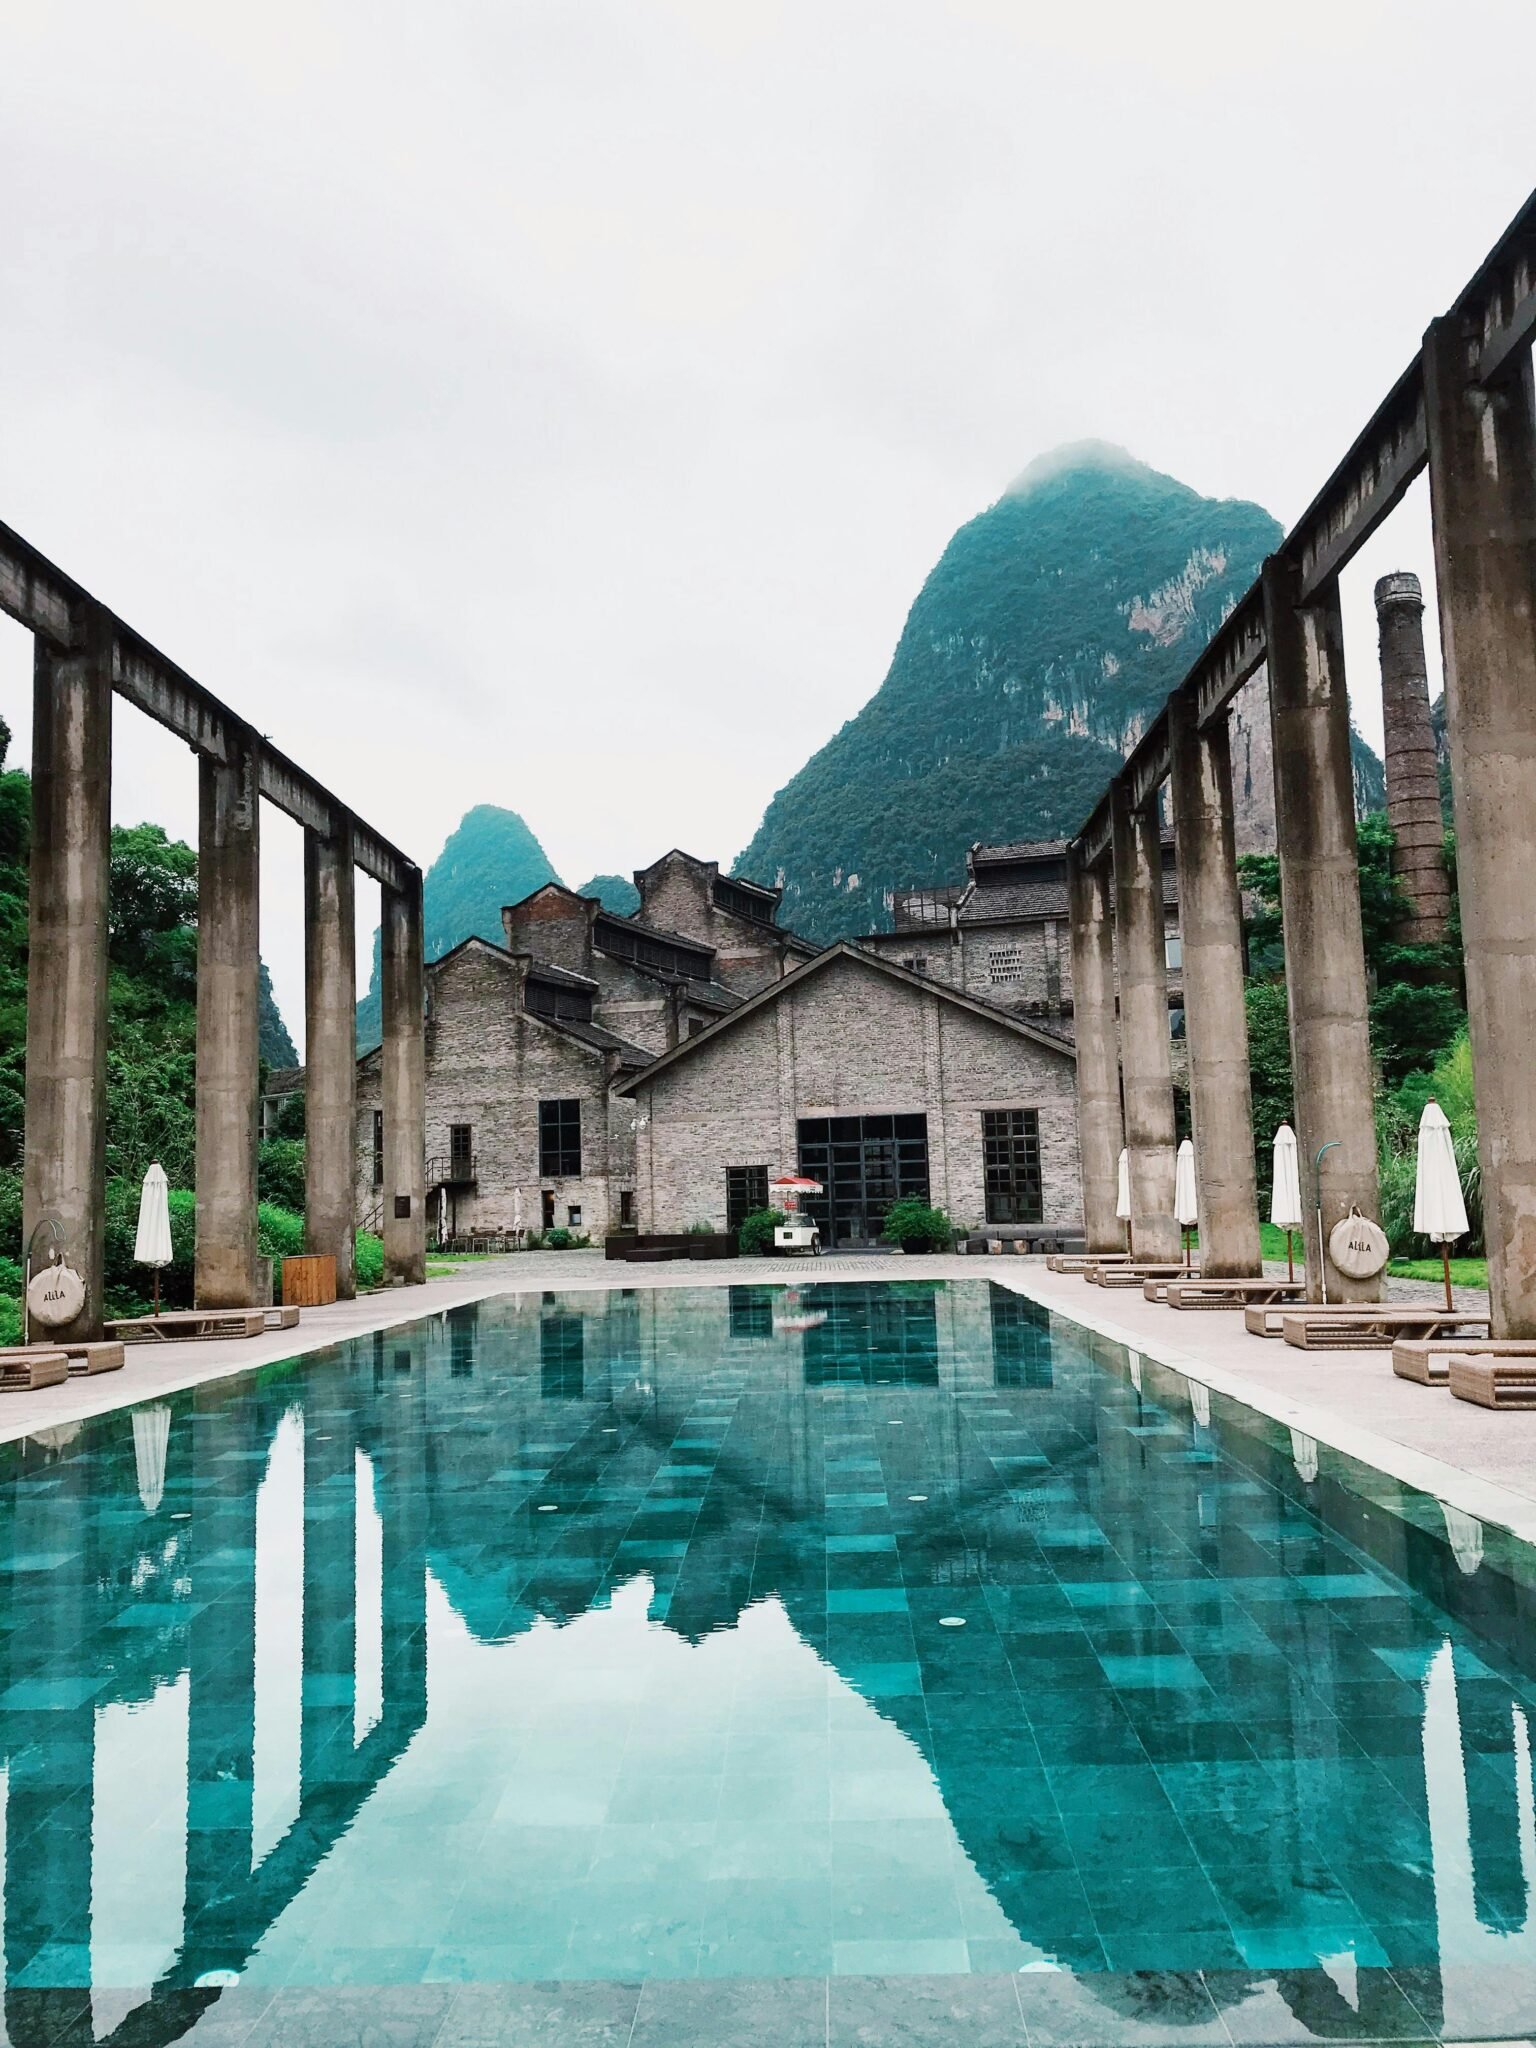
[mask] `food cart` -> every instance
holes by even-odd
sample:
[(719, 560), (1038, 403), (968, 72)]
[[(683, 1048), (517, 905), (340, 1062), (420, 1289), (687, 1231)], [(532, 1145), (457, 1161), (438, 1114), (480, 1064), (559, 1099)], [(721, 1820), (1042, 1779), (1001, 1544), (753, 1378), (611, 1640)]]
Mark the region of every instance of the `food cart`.
[(820, 1232), (813, 1218), (800, 1213), (798, 1205), (802, 1196), (822, 1193), (822, 1184), (804, 1176), (785, 1175), (769, 1183), (769, 1195), (773, 1206), (782, 1212), (785, 1221), (774, 1227), (775, 1251), (815, 1255), (821, 1251)]

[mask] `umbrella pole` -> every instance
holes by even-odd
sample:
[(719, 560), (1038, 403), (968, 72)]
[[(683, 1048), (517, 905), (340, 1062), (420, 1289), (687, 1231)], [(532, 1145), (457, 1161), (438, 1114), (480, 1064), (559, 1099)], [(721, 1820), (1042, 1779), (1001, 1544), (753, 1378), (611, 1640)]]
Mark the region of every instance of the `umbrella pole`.
[(160, 1310), (160, 1270), (157, 1265), (153, 1270), (153, 1287), (154, 1313), (158, 1317)]
[(1288, 1283), (1294, 1283), (1293, 1231), (1288, 1227), (1286, 1231), (1287, 1251)]
[(1442, 1253), (1446, 1304), (1446, 1308), (1449, 1313), (1453, 1308), (1452, 1287), (1449, 1254), (1449, 1240), (1442, 1239)]

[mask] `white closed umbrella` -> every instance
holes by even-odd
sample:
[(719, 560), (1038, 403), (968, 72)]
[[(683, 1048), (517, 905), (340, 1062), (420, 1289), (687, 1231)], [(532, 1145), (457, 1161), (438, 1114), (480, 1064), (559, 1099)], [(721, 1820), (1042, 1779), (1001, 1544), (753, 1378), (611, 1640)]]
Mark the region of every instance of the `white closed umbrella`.
[(1470, 1227), (1457, 1167), (1450, 1123), (1436, 1100), (1428, 1100), (1422, 1113), (1419, 1126), (1413, 1227), (1415, 1232), (1441, 1244), (1447, 1311), (1453, 1307), (1449, 1258), (1449, 1243), (1468, 1232)]
[(163, 1498), (171, 1409), (166, 1404), (154, 1404), (133, 1410), (132, 1419), (137, 1485), (146, 1512), (154, 1514)]
[(1117, 1172), (1117, 1201), (1116, 1218), (1129, 1225), (1131, 1217), (1131, 1203), (1128, 1149), (1122, 1148), (1119, 1154)]
[(1271, 1224), (1286, 1232), (1288, 1278), (1294, 1281), (1293, 1233), (1303, 1225), (1297, 1139), (1290, 1123), (1282, 1122), (1275, 1132), (1272, 1154), (1272, 1175)]
[(134, 1262), (154, 1268), (154, 1312), (159, 1313), (159, 1269), (172, 1263), (173, 1255), (168, 1200), (168, 1181), (163, 1169), (157, 1162), (150, 1165), (143, 1180), (134, 1254)]
[(1177, 1152), (1174, 1203), (1174, 1214), (1184, 1236), (1184, 1259), (1186, 1267), (1190, 1262), (1189, 1233), (1198, 1222), (1198, 1200), (1196, 1184), (1195, 1155), (1192, 1140), (1187, 1137), (1180, 1145)]

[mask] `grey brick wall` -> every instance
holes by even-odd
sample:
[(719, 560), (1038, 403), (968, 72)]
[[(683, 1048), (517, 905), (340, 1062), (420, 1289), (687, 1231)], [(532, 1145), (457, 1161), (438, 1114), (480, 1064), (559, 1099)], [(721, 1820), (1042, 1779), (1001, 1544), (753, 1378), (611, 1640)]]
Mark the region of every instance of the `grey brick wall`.
[(927, 1113), (931, 1198), (958, 1223), (979, 1223), (984, 1213), (981, 1111), (992, 1108), (1034, 1107), (1040, 1118), (1046, 1221), (1067, 1225), (1081, 1216), (1073, 1061), (998, 1024), (845, 956), (641, 1088), (637, 1162), (641, 1229), (677, 1230), (697, 1220), (725, 1225), (727, 1167), (763, 1163), (773, 1172), (796, 1166), (796, 1119), (807, 1116), (922, 1111)]
[[(429, 972), (430, 1002), (426, 1044), (426, 1148), (428, 1161), (448, 1157), (450, 1125), (469, 1123), (478, 1170), (477, 1186), (449, 1198), (459, 1232), (511, 1229), (520, 1188), (524, 1227), (540, 1227), (542, 1190), (555, 1194), (557, 1224), (565, 1225), (572, 1204), (582, 1210), (581, 1228), (600, 1240), (619, 1220), (621, 1190), (633, 1186), (633, 1104), (609, 1096), (609, 1058), (515, 1007), (515, 969), (491, 949), (471, 946)], [(575, 1098), (581, 1104), (582, 1174), (568, 1179), (544, 1179), (540, 1173), (538, 1106), (541, 1099)], [(378, 1060), (373, 1055), (358, 1064), (357, 1168), (360, 1213), (366, 1213), (378, 1199), (373, 1184), (373, 1113), (381, 1101)]]

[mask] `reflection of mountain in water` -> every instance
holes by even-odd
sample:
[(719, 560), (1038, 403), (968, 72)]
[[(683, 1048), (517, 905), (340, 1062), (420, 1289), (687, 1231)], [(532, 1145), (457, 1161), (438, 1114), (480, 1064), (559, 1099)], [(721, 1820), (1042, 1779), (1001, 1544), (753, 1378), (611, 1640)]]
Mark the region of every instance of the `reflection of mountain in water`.
[[(1212, 1964), (1204, 1983), (1266, 2038), (1391, 2031), (1395, 1995), (1358, 1923), (1391, 1930), (1425, 2018), (1471, 2031), (1466, 1977), (1536, 1957), (1527, 1904), (1536, 1858), (1526, 1713), (1487, 1663), (1365, 1561), (1518, 1638), (1529, 1596), (1489, 1565), (1468, 1578), (1436, 1534), (1312, 1483), (1259, 1436), (1230, 1431), (1241, 1465), (1216, 1461), (1211, 1432), (1096, 1366), (1043, 1312), (996, 1285), (897, 1291), (812, 1283), (797, 1306), (826, 1320), (775, 1335), (775, 1289), (518, 1297), (366, 1341), (292, 1371), (207, 1387), (174, 1402), (158, 1510), (145, 1512), (158, 1439), (120, 1415), (8, 1454), (4, 1672), (6, 2021), (12, 2041), (44, 2043), (61, 2032), (73, 1984), (157, 1984), (157, 2000), (123, 2020), (136, 2041), (172, 2040), (218, 1992), (189, 1988), (210, 1969), (305, 1976), (389, 1923), (522, 1974), (785, 1968), (879, 1967), (904, 1910), (934, 1969), (1083, 1965), (1114, 1914), (1077, 1890), (1092, 1831), (1072, 1803), (1088, 1783), (1112, 1838), (1109, 1774), (1158, 1763), (1198, 1841), (1229, 1844), (1224, 1893), (1272, 1931), (1271, 1965)], [(1103, 2009), (1191, 2025), (1209, 2006), (1197, 1975), (1149, 1974), (1103, 1953), (1078, 1983)], [(1141, 1815), (1123, 1857), (1148, 1900), (1184, 1831), (1172, 1811)], [(804, 1928), (824, 1930), (796, 1958), (750, 1923), (749, 1900), (785, 1902), (787, 1867)], [(1336, 1954), (1301, 1939), (1323, 1900), (1342, 1917)], [(1205, 1707), (1175, 1683), (1196, 1658), (1214, 1690)], [(532, 1868), (559, 1833), (578, 1869)], [(688, 1805), (716, 1786), (706, 1844)]]

